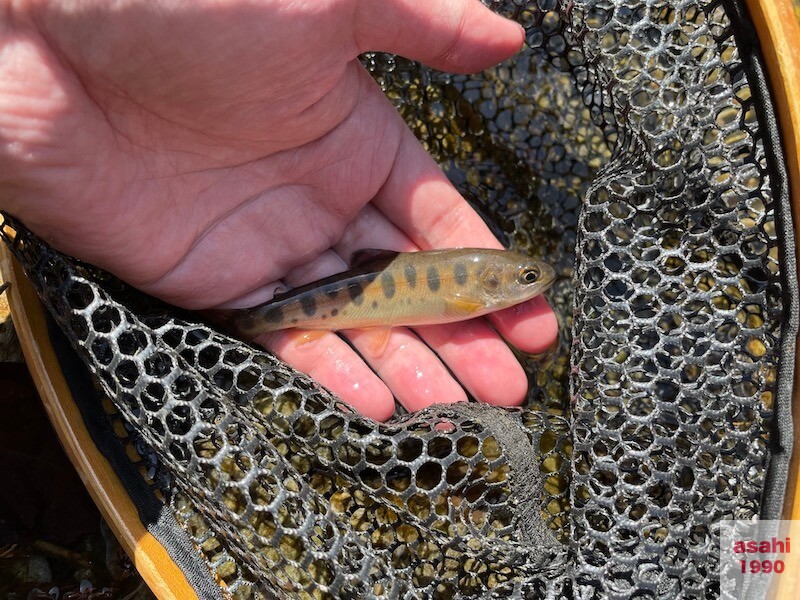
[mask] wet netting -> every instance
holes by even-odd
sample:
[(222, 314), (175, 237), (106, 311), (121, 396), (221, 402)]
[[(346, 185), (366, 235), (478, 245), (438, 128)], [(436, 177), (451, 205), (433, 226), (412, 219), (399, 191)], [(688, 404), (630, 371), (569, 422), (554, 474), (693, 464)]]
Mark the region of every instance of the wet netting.
[(56, 253), (6, 215), (1, 234), (29, 274), (59, 328), (64, 364), (76, 361), (65, 337), (84, 362), (71, 371), (73, 383), (88, 366), (97, 389), (72, 383), (86, 421), (140, 506), (143, 521), (170, 550), (202, 597), (558, 598), (631, 598), (715, 597), (719, 594), (718, 527), (720, 520), (779, 514), (791, 441), (789, 408), (796, 323), (794, 246), (782, 152), (754, 32), (740, 3), (693, 0), (507, 0), (489, 3), (527, 28), (527, 44), (514, 59), (476, 76), (451, 76), (390, 55), (367, 55), (362, 60), (432, 155), (506, 245), (547, 260), (560, 274), (548, 297), (560, 317), (560, 345), (545, 357), (523, 357), (532, 383), (524, 409), (507, 410), (476, 404), (437, 406), (380, 424), (359, 416), (318, 385), (264, 352), (216, 332), (193, 316), (153, 301), (97, 269)]

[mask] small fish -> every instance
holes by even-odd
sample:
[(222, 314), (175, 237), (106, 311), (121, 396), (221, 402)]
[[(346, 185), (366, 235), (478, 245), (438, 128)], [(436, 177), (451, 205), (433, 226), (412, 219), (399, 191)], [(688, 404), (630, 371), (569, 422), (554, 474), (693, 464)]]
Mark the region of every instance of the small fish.
[(547, 290), (555, 278), (554, 270), (547, 264), (513, 251), (464, 248), (401, 253), (384, 250), (364, 250), (354, 253), (351, 270), (281, 293), (268, 302), (252, 308), (215, 311), (216, 315), (228, 329), (243, 337), (252, 339), (266, 332), (292, 328), (315, 330), (367, 329), (436, 324), (466, 320), (521, 303)]

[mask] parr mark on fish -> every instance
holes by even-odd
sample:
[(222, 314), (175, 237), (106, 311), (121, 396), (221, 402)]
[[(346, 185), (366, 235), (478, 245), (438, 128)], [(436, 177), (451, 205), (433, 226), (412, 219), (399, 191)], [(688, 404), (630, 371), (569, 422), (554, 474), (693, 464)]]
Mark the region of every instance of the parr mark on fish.
[(464, 263), (459, 261), (455, 263), (454, 268), (454, 275), (456, 283), (460, 286), (466, 285), (468, 281), (468, 274), (467, 269)]
[(384, 295), (387, 299), (391, 299), (395, 295), (396, 291), (396, 287), (394, 278), (391, 272), (386, 271), (382, 273), (380, 279)]
[(409, 287), (413, 290), (416, 286), (417, 280), (417, 275), (416, 268), (410, 264), (405, 266), (404, 271), (405, 277)]
[(300, 298), (300, 303), (304, 314), (308, 317), (313, 317), (317, 310), (317, 304), (315, 299), (312, 295), (308, 295)]
[(429, 266), (427, 270), (427, 283), (429, 288), (433, 293), (439, 290), (441, 286), (441, 282), (438, 270), (435, 266)]

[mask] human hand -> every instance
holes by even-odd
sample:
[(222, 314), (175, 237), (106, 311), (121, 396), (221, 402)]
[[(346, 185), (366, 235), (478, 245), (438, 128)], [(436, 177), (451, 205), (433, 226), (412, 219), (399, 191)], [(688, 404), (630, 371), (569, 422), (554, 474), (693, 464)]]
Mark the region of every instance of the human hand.
[[(0, 52), (0, 205), (59, 249), (104, 268), (146, 292), (191, 309), (253, 305), (268, 299), (280, 284), (296, 286), (342, 270), (354, 250), (371, 247), (404, 250), (466, 246), (499, 247), (499, 243), (442, 174), (359, 63), (356, 55), (367, 50), (390, 51), (447, 71), (473, 72), (508, 57), (521, 47), (521, 28), (491, 13), (476, 0), (382, 0), (277, 0), (155, 1), (5, 1)], [(258, 340), (294, 367), (309, 374), (368, 416), (385, 420), (393, 411), (392, 393), (411, 411), (432, 403), (464, 400), (466, 395), (444, 364), (475, 398), (495, 404), (519, 404), (527, 390), (527, 377), (509, 349), (483, 318), (464, 323), (394, 330), (382, 355), (370, 353), (369, 332), (344, 332), (364, 360), (333, 332), (305, 344), (290, 332), (271, 333)], [(538, 353), (556, 339), (556, 319), (544, 300), (535, 300), (489, 317), (496, 329), (521, 350)]]

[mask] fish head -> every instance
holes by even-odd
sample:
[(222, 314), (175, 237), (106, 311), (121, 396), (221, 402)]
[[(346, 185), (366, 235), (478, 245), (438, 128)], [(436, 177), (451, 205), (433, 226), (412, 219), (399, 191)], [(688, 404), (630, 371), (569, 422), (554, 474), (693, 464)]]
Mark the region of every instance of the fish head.
[(497, 307), (507, 307), (523, 302), (544, 292), (551, 286), (555, 278), (555, 271), (549, 264), (514, 251), (503, 251), (493, 255), (491, 260), (487, 261), (479, 275), (479, 283), (482, 293)]

